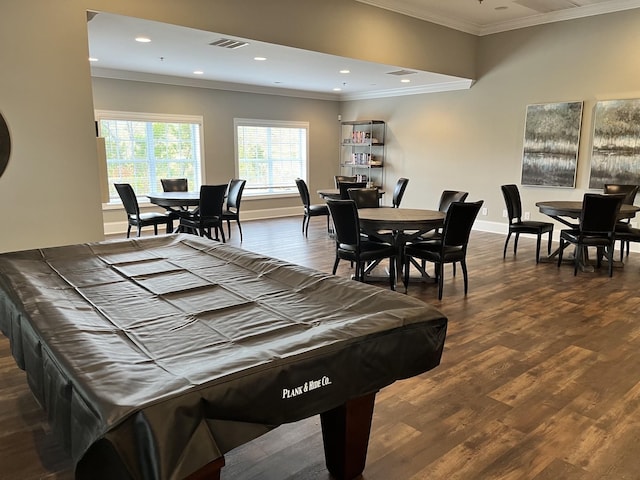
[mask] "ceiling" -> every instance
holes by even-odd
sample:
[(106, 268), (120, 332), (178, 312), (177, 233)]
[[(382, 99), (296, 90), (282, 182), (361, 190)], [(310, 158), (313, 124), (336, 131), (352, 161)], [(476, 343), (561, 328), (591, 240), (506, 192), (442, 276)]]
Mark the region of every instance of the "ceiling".
[[(90, 12), (88, 27), (92, 76), (261, 93), (345, 100), (384, 97), (470, 88), (473, 80), (404, 68), (399, 65), (384, 65), (314, 52), (125, 16)], [(481, 0), (386, 0), (356, 0), (361, 2), (415, 17), (474, 34), (481, 35), (546, 23), (640, 7), (640, 0)], [(210, 45), (220, 40), (229, 40), (247, 44), (234, 48)], [(151, 41), (147, 43), (136, 42), (135, 37), (145, 36)], [(254, 60), (259, 56), (266, 60)]]

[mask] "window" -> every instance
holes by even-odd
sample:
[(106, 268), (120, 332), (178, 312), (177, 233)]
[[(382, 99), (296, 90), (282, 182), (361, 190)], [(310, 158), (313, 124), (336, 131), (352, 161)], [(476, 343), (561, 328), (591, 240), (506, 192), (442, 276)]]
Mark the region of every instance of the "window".
[(297, 194), (296, 178), (306, 178), (308, 151), (308, 123), (302, 122), (283, 122), (240, 119), (235, 119), (236, 141), (236, 166), (239, 178), (246, 179), (245, 195), (260, 195)]
[(201, 133), (202, 117), (167, 115), (139, 114), (120, 112), (96, 112), (100, 136), (104, 137), (105, 143), (110, 202), (119, 201), (119, 197), (113, 185), (115, 183), (130, 183), (139, 197), (162, 190), (160, 178), (187, 178), (190, 190), (198, 190), (201, 183)]

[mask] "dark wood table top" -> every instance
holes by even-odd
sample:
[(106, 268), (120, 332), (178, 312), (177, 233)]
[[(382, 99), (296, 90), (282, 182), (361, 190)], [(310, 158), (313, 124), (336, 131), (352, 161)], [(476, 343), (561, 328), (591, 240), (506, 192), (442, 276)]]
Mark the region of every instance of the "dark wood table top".
[(199, 206), (199, 192), (160, 192), (158, 193), (148, 194), (149, 201), (154, 204), (164, 207), (178, 207)]
[[(317, 193), (321, 198), (326, 199), (334, 199), (338, 200), (342, 198), (341, 197), (340, 190), (338, 189), (332, 188), (334, 189), (323, 189), (317, 190)], [(378, 193), (380, 198), (385, 192), (379, 189)]]
[[(545, 201), (537, 202), (536, 205), (542, 213), (552, 217), (562, 217), (579, 218), (582, 210), (583, 201), (578, 201)], [(635, 216), (636, 212), (640, 211), (640, 206), (622, 204), (620, 211), (620, 218), (631, 218)]]
[(445, 214), (436, 210), (397, 208), (390, 208), (383, 207), (379, 208), (367, 208), (359, 209), (358, 212), (361, 227), (365, 230), (391, 230), (398, 231), (411, 230), (428, 231), (442, 226), (444, 222)]

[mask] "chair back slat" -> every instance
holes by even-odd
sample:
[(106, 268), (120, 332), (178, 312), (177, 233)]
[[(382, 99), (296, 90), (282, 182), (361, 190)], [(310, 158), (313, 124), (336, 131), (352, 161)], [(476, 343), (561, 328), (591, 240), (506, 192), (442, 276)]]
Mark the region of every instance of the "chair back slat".
[(187, 178), (164, 178), (160, 180), (164, 192), (173, 192), (184, 191), (184, 192), (188, 191), (188, 182)]
[(393, 195), (392, 202), (393, 207), (399, 208), (400, 204), (408, 183), (410, 179), (404, 178), (399, 178), (396, 184)]
[(221, 217), (222, 215), (225, 195), (227, 188), (227, 184), (221, 185), (202, 185), (200, 189), (199, 216), (204, 219), (210, 218)]
[(504, 197), (508, 215), (510, 224), (515, 220), (519, 223), (521, 221), (522, 213), (521, 199), (517, 185), (513, 184), (506, 185), (502, 185), (501, 188)]
[(366, 188), (367, 184), (366, 182), (339, 182), (340, 198), (342, 200), (349, 200), (348, 190), (358, 188)]
[(114, 185), (121, 199), (126, 212), (128, 215), (138, 217), (140, 213), (137, 198), (133, 189), (131, 185), (127, 183), (115, 183)]
[(302, 202), (305, 207), (310, 207), (310, 196), (307, 184), (303, 179), (299, 178), (295, 180)]
[(355, 201), (357, 208), (379, 208), (379, 194), (377, 188), (360, 188), (358, 189), (349, 189), (348, 194), (350, 199)]
[(617, 195), (599, 194), (585, 194), (583, 198), (583, 206), (580, 219), (580, 231), (584, 234), (599, 234), (613, 232), (616, 223), (620, 208), (624, 199), (624, 194)]
[(360, 243), (360, 237), (359, 218), (356, 203), (352, 200), (327, 200), (327, 204), (334, 224), (336, 241), (339, 244), (353, 246), (358, 249)]
[(625, 196), (622, 204), (633, 205), (637, 194), (640, 187), (639, 185), (623, 184), (605, 184), (603, 192), (605, 194), (624, 194)]
[(468, 242), (471, 230), (474, 222), (483, 203), (481, 199), (480, 201), (468, 203), (460, 202), (454, 202), (450, 205), (446, 215), (443, 228), (442, 239), (443, 247), (464, 247)]
[(454, 202), (464, 202), (468, 196), (468, 192), (448, 190), (444, 190), (441, 195), (438, 208), (439, 211), (445, 213), (447, 212), (450, 205)]
[(239, 212), (243, 191), (247, 180), (241, 179), (231, 179), (228, 185), (227, 198), (227, 209), (232, 209)]

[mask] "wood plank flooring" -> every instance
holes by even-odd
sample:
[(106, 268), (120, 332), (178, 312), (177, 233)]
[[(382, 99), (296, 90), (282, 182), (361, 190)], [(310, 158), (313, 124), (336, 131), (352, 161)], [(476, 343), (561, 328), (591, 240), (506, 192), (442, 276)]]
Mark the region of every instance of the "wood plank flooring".
[[(377, 397), (366, 468), (362, 477), (367, 480), (407, 479), (602, 480), (640, 479), (640, 254), (632, 253), (623, 268), (615, 268), (613, 278), (608, 278), (606, 268), (574, 277), (571, 265), (535, 264), (534, 239), (521, 238), (517, 257), (510, 250), (505, 261), (502, 257), (503, 235), (473, 232), (469, 252), (469, 295), (464, 298), (461, 272), (454, 278), (450, 266), (446, 268), (443, 300), (438, 302), (436, 284), (411, 283), (408, 294), (440, 308), (450, 319), (442, 365), (416, 378), (397, 382), (381, 391)], [(71, 463), (49, 434), (46, 417), (29, 392), (23, 372), (15, 366), (6, 337), (0, 336), (0, 479), (72, 479)], [(327, 480), (318, 416), (301, 422), (285, 425), (227, 454), (223, 480)], [(325, 233), (323, 219), (312, 219), (308, 239), (300, 233), (301, 217), (244, 223), (244, 243), (241, 247), (327, 272), (332, 271), (334, 243)], [(351, 271), (347, 262), (341, 262), (338, 275), (349, 276)], [(238, 230), (232, 225), (231, 245), (239, 245)]]

